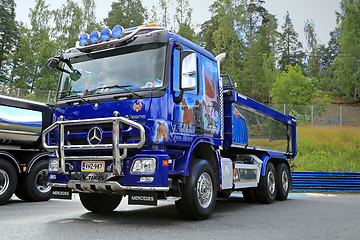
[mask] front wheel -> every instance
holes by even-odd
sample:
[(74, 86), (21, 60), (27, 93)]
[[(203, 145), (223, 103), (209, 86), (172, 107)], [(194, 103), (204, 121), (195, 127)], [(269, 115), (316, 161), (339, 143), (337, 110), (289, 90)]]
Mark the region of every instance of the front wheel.
[(122, 195), (117, 195), (113, 194), (111, 195), (107, 194), (89, 193), (79, 193), (81, 203), (86, 209), (92, 212), (101, 213), (107, 213), (111, 212), (118, 207), (122, 199)]
[(35, 163), (28, 174), (22, 176), (19, 180), (17, 188), (15, 193), (17, 197), (25, 201), (46, 201), (50, 199), (50, 191), (51, 189), (48, 178), (48, 160), (42, 160)]
[(274, 166), (271, 162), (268, 162), (265, 168), (265, 176), (260, 177), (260, 181), (258, 186), (255, 190), (255, 195), (257, 200), (261, 203), (269, 204), (274, 202), (276, 196), (277, 190), (276, 179), (276, 172)]
[(197, 160), (191, 168), (190, 173), (185, 184), (183, 185), (182, 194), (182, 198), (176, 202), (176, 207), (179, 214), (188, 219), (193, 219), (198, 220), (207, 219), (211, 215), (215, 208), (216, 198), (216, 180), (214, 172), (210, 165), (208, 161), (204, 160)]

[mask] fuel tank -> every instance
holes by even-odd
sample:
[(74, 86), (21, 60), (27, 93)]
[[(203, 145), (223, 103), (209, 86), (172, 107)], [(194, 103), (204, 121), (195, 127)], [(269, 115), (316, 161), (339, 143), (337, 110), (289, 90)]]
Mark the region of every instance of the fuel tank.
[(46, 104), (33, 101), (16, 98), (0, 95), (0, 148), (5, 146), (14, 145), (29, 148), (37, 148), (41, 146), (41, 133), (51, 122), (51, 105)]

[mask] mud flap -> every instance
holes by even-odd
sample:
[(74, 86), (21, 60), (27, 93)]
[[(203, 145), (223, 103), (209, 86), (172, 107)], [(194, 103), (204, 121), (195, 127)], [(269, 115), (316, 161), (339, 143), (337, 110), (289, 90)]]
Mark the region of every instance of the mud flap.
[(51, 192), (51, 198), (60, 199), (66, 199), (71, 200), (72, 198), (72, 190), (70, 188), (58, 187), (52, 187)]
[(148, 192), (140, 191), (138, 192), (131, 192), (128, 197), (128, 204), (131, 205), (148, 205), (157, 206), (157, 201), (158, 199), (157, 192)]

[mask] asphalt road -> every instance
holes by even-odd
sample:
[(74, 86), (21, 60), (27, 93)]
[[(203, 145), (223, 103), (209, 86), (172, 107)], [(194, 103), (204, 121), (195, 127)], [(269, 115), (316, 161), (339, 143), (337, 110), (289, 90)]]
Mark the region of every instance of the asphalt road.
[(247, 203), (236, 193), (226, 200), (218, 200), (215, 212), (210, 219), (203, 221), (189, 221), (181, 219), (176, 211), (174, 203), (161, 201), (158, 207), (128, 206), (126, 197), (117, 209), (111, 214), (105, 215), (89, 213), (82, 206), (77, 196), (72, 201), (62, 200), (52, 200), (40, 203), (26, 203), (14, 198), (7, 204), (0, 207), (0, 240), (15, 239), (87, 239), (91, 240), (100, 239), (216, 239), (310, 239), (360, 239), (360, 194), (292, 194), (287, 201), (278, 201), (271, 205), (251, 204)]

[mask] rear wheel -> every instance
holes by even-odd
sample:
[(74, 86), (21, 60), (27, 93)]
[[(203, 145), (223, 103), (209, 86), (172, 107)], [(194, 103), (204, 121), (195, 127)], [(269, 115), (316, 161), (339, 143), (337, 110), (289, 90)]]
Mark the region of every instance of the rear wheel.
[(255, 195), (257, 200), (261, 203), (269, 204), (274, 202), (276, 195), (277, 190), (276, 181), (276, 172), (274, 166), (271, 162), (268, 162), (265, 169), (265, 176), (260, 177), (260, 181), (258, 186), (255, 190)]
[(111, 195), (107, 194), (89, 193), (79, 193), (81, 203), (86, 209), (92, 212), (101, 213), (107, 213), (111, 212), (118, 207), (122, 199), (122, 195), (117, 195), (113, 194)]
[(50, 199), (50, 192), (51, 188), (48, 179), (48, 160), (42, 160), (35, 163), (28, 174), (21, 176), (19, 180), (17, 188), (15, 193), (17, 197), (25, 201), (46, 201)]
[(4, 204), (10, 199), (14, 192), (16, 188), (17, 182), (18, 180), (17, 173), (13, 165), (6, 161), (7, 160), (0, 159), (0, 205)]
[(287, 199), (290, 187), (290, 174), (287, 166), (283, 163), (281, 164), (280, 164), (276, 170), (276, 174), (277, 180), (276, 179), (277, 188), (277, 192), (276, 199), (279, 200), (285, 200)]
[(197, 160), (191, 168), (190, 173), (185, 184), (183, 185), (182, 192), (182, 198), (176, 202), (176, 207), (180, 215), (188, 219), (193, 219), (198, 220), (207, 219), (211, 215), (214, 210), (216, 201), (216, 180), (214, 172), (210, 165), (208, 161), (204, 160)]

